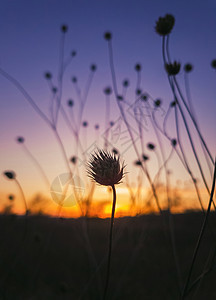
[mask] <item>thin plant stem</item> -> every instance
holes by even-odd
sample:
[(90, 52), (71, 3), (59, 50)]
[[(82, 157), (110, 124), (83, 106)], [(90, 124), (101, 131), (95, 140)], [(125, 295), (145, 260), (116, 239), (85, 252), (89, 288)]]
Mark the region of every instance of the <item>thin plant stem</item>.
[(208, 218), (210, 213), (211, 207), (212, 201), (213, 203), (213, 198), (215, 190), (216, 174), (216, 161), (215, 159), (214, 173), (212, 185), (211, 191), (210, 198), (204, 221), (200, 232), (196, 246), (194, 252), (192, 259), (192, 260), (188, 274), (183, 290), (181, 299), (183, 300), (185, 297), (191, 276), (196, 259), (198, 252), (202, 239), (207, 223)]
[[(117, 100), (117, 104), (121, 113), (121, 115), (124, 121), (130, 136), (135, 151), (138, 158), (140, 157), (139, 152), (135, 143), (133, 135), (130, 128), (130, 125), (127, 120), (122, 107), (119, 102), (121, 102), (117, 99), (118, 93), (116, 79), (114, 64), (113, 56), (113, 52), (111, 40), (108, 41), (109, 58), (111, 73), (113, 85), (114, 92)], [(147, 177), (148, 180), (152, 190), (156, 203), (158, 209), (161, 214), (162, 212), (162, 211), (157, 194), (155, 187), (152, 181), (145, 162), (144, 160), (144, 165), (146, 166), (141, 165), (141, 167)]]
[[(182, 108), (178, 100), (178, 98), (176, 94), (174, 83), (176, 83), (175, 76), (172, 77), (174, 77), (172, 81), (171, 78), (168, 74), (168, 80), (172, 91), (177, 105), (179, 109), (185, 126), (187, 133), (191, 146), (192, 150), (196, 160), (199, 170), (205, 186), (209, 194), (211, 194), (210, 193), (207, 182), (206, 183), (205, 175), (204, 175), (202, 167), (200, 163), (199, 158), (196, 151), (192, 137), (190, 131), (188, 124), (186, 119)], [(162, 43), (162, 52), (163, 56), (164, 64), (166, 64), (165, 45), (165, 39), (163, 36)], [(183, 102), (185, 102), (183, 97), (180, 95), (181, 99), (182, 97)], [(178, 92), (179, 92), (178, 86), (177, 88)], [(168, 50), (168, 46), (167, 44), (167, 48)]]
[(14, 180), (19, 189), (22, 196), (23, 201), (25, 209), (25, 214), (27, 217), (28, 212), (28, 208), (26, 199), (22, 188), (19, 182), (15, 177)]
[(112, 211), (111, 218), (110, 228), (109, 243), (108, 257), (107, 270), (106, 276), (105, 287), (104, 291), (103, 300), (105, 300), (107, 295), (107, 293), (110, 277), (111, 258), (112, 250), (112, 241), (113, 231), (114, 219), (116, 203), (116, 190), (114, 185), (112, 185), (113, 197)]
[(24, 88), (17, 80), (2, 69), (0, 67), (0, 74), (1, 74), (9, 81), (22, 93), (25, 98), (33, 108), (40, 116), (49, 126), (53, 127), (52, 123), (51, 122), (48, 118), (41, 110), (32, 98)]

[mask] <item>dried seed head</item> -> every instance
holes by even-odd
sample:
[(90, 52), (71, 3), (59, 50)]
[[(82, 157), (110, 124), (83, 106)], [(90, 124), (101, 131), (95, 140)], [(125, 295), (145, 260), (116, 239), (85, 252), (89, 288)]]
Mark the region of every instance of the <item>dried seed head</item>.
[(173, 15), (169, 14), (167, 14), (163, 17), (159, 17), (159, 18), (156, 22), (156, 24), (155, 29), (158, 34), (162, 36), (166, 36), (166, 35), (170, 34), (173, 28), (175, 23), (175, 19)]
[(165, 68), (167, 73), (168, 73), (169, 76), (173, 76), (177, 75), (180, 71), (181, 65), (179, 62), (174, 61), (173, 63), (169, 63), (165, 64)]
[(82, 127), (87, 127), (88, 126), (88, 122), (87, 121), (83, 121), (82, 125), (84, 126)]
[(125, 166), (123, 165), (121, 166), (119, 161), (120, 157), (114, 154), (112, 154), (106, 151), (100, 150), (98, 150), (98, 151), (91, 155), (90, 161), (89, 162), (87, 166), (87, 172), (89, 177), (99, 184), (107, 186), (113, 186), (120, 183), (124, 175), (124, 170)]
[(95, 127), (96, 130), (100, 129), (99, 128), (99, 124), (96, 124)]
[(75, 83), (77, 82), (77, 79), (74, 75), (72, 78), (72, 82)]

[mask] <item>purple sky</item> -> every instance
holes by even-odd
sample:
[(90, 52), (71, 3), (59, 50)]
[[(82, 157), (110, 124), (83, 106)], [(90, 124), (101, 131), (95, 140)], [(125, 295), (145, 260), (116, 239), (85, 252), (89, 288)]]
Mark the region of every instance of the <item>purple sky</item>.
[[(124, 78), (129, 78), (131, 85), (129, 95), (131, 103), (135, 100), (134, 92), (136, 84), (136, 74), (133, 67), (138, 61), (142, 66), (142, 85), (143, 91), (147, 91), (155, 99), (161, 97), (165, 110), (173, 99), (162, 62), (161, 45), (161, 38), (154, 31), (155, 22), (159, 16), (163, 16), (167, 13), (173, 14), (177, 20), (170, 38), (171, 57), (180, 61), (183, 65), (188, 62), (194, 64), (194, 71), (190, 74), (191, 91), (195, 110), (204, 135), (214, 156), (216, 143), (215, 133), (216, 91), (215, 86), (216, 74), (210, 65), (212, 59), (216, 58), (216, 2), (212, 0), (200, 1), (176, 1), (142, 0), (130, 1), (126, 0), (92, 1), (77, 0), (70, 1), (62, 0), (14, 1), (2, 0), (0, 14), (0, 66), (19, 81), (33, 97), (37, 103), (44, 111), (48, 111), (48, 106), (50, 95), (48, 87), (43, 75), (46, 70), (51, 71), (56, 81), (59, 54), (60, 28), (61, 24), (68, 24), (69, 30), (66, 36), (65, 56), (69, 55), (74, 48), (78, 52), (65, 75), (62, 102), (65, 107), (67, 99), (74, 98), (75, 104), (78, 100), (71, 82), (71, 76), (77, 76), (79, 85), (82, 90), (87, 80), (89, 72), (89, 67), (93, 62), (99, 67), (95, 74), (83, 118), (89, 122), (87, 147), (95, 140), (94, 124), (99, 123), (102, 129), (100, 133), (104, 133), (105, 99), (103, 92), (104, 87), (111, 84), (111, 78), (108, 60), (107, 42), (102, 38), (105, 31), (110, 30), (113, 34), (114, 58), (119, 89)], [(54, 175), (64, 170), (61, 159), (57, 160), (59, 148), (51, 132), (18, 91), (4, 78), (0, 75), (0, 126), (1, 130), (0, 167), (1, 172), (6, 169), (14, 169), (18, 173), (25, 188), (37, 180), (37, 171), (31, 172), (32, 164), (26, 158), (15, 139), (18, 135), (24, 136), (28, 146), (47, 171), (48, 177), (52, 180)], [(118, 118), (119, 114), (114, 97), (111, 97), (111, 116), (114, 121)], [(60, 119), (60, 129), (64, 142), (70, 140), (69, 133), (64, 128)], [(146, 132), (147, 140), (151, 138), (151, 130), (148, 123)], [(129, 151), (126, 158), (132, 162), (134, 153)], [(176, 176), (176, 180), (184, 176), (182, 168)], [(69, 144), (66, 148), (69, 157), (72, 152)], [(179, 75), (179, 81), (183, 83), (183, 70)], [(174, 160), (172, 167), (176, 168), (180, 164)], [(1, 192), (6, 188), (1, 187)], [(5, 183), (1, 178), (0, 182)]]

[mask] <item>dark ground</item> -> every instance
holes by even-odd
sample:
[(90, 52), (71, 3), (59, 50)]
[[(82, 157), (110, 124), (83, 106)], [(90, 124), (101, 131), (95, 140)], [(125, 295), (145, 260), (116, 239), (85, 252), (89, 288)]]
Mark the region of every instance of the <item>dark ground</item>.
[[(40, 216), (19, 217), (15, 216), (0, 216), (0, 299), (52, 299), (99, 300), (104, 286), (105, 279), (109, 229), (110, 220), (94, 219), (56, 219)], [(168, 299), (172, 300), (179, 299), (180, 294), (178, 285), (177, 274), (170, 239), (167, 214), (163, 216), (149, 215), (132, 218), (128, 217), (115, 220), (111, 274), (109, 289), (107, 300), (134, 299)], [(181, 271), (181, 278), (185, 281), (191, 261), (193, 252), (203, 220), (203, 215), (199, 213), (189, 213), (173, 216), (174, 229), (175, 233), (177, 254)], [(216, 268), (214, 267), (199, 283), (195, 285), (186, 299), (216, 299)], [(215, 243), (208, 226), (207, 228), (193, 272), (191, 283), (201, 274), (209, 254), (213, 256)], [(212, 230), (216, 235), (216, 215), (212, 214), (209, 221)], [(216, 258), (213, 265), (216, 266)]]

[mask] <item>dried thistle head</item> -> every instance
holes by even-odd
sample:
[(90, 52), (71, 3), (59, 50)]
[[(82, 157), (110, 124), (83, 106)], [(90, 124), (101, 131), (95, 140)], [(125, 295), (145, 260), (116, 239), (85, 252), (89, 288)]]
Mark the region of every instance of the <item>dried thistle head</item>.
[(166, 36), (166, 35), (170, 34), (173, 28), (175, 23), (175, 19), (173, 15), (169, 14), (167, 14), (163, 17), (159, 17), (159, 18), (156, 23), (155, 29), (158, 34), (162, 36)]
[(181, 64), (179, 62), (175, 61), (172, 63), (166, 63), (165, 65), (165, 69), (169, 76), (173, 76), (177, 75), (180, 71), (181, 67)]
[(88, 176), (96, 182), (101, 185), (109, 186), (113, 186), (120, 183), (124, 175), (124, 170), (125, 166), (120, 164), (120, 159), (119, 155), (109, 153), (109, 152), (101, 150), (98, 150), (98, 151), (91, 155), (90, 161), (89, 162), (87, 166), (87, 170)]

